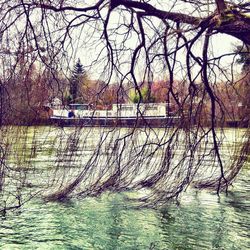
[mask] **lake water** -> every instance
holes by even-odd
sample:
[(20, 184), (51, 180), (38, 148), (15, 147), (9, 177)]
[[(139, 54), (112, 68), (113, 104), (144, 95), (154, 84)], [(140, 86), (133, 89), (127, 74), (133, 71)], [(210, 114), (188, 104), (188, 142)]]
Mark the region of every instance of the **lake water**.
[[(248, 162), (244, 167), (233, 186), (227, 195), (223, 194), (219, 197), (214, 193), (207, 191), (200, 191), (190, 188), (183, 194), (180, 204), (168, 203), (158, 209), (140, 208), (127, 198), (135, 195), (130, 193), (105, 193), (98, 198), (73, 199), (66, 202), (46, 202), (36, 197), (17, 210), (9, 212), (4, 216), (0, 217), (0, 249), (121, 249), (222, 249), (250, 249), (250, 167)], [(32, 159), (32, 162), (26, 161), (24, 163), (34, 164), (40, 169), (53, 168), (55, 154), (48, 145), (54, 145), (54, 138), (51, 134), (43, 132), (42, 140), (48, 142), (40, 144), (35, 148), (23, 147), (21, 135), (14, 149), (21, 152), (23, 157), (9, 158), (10, 164), (23, 163), (23, 158)], [(40, 178), (36, 180), (39, 185), (48, 181)], [(70, 156), (64, 156), (70, 163)], [(26, 151), (29, 155), (25, 157)], [(32, 158), (29, 153), (34, 154)], [(41, 175), (44, 179), (46, 175)], [(39, 132), (36, 137), (39, 138)]]

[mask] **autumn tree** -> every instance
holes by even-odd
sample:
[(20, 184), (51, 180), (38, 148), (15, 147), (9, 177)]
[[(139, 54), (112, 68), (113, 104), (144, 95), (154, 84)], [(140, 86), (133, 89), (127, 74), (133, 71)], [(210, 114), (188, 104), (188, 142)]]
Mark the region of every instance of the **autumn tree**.
[(12, 76), (5, 82), (3, 82), (2, 95), (2, 100), (3, 105), (2, 109), (3, 113), (2, 115), (4, 124), (17, 124), (21, 125), (28, 124), (37, 124), (42, 122), (42, 117), (43, 107), (49, 99), (49, 89), (47, 85), (47, 80), (42, 73), (38, 70), (34, 64), (27, 66), (22, 62), (18, 67), (17, 74)]

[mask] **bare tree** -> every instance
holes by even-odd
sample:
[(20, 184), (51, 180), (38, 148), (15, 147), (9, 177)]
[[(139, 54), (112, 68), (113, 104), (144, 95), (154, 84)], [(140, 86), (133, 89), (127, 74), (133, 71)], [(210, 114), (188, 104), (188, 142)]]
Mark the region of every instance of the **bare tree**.
[[(167, 88), (165, 102), (174, 104), (183, 122), (174, 128), (166, 128), (158, 133), (155, 129), (145, 126), (144, 130), (131, 129), (122, 131), (118, 128), (104, 129), (96, 138), (89, 155), (81, 142), (91, 140), (91, 133), (97, 133), (95, 129), (83, 130), (78, 128), (59, 143), (61, 135), (52, 142), (57, 145), (56, 164), (54, 172), (49, 174), (50, 181), (48, 199), (61, 199), (71, 196), (97, 195), (106, 190), (118, 191), (148, 188), (152, 192), (140, 200), (156, 204), (176, 197), (190, 185), (215, 188), (219, 192), (227, 189), (240, 170), (249, 151), (249, 132), (243, 136), (244, 141), (239, 158), (224, 159), (220, 151), (224, 136), (223, 129), (217, 127), (225, 124), (228, 110), (218, 91), (220, 86), (231, 87), (238, 81), (236, 60), (237, 52), (221, 50), (229, 41), (250, 45), (250, 20), (249, 16), (250, 4), (246, 1), (203, 0), (147, 1), (120, 0), (78, 1), (59, 0), (55, 1), (1, 1), (0, 12), (1, 21), (0, 28), (1, 41), (0, 50), (4, 67), (1, 73), (2, 81), (1, 90), (16, 73), (21, 59), (27, 64), (36, 63), (41, 69), (48, 70), (58, 84), (57, 95), (61, 96), (58, 71), (67, 76), (74, 60), (82, 54), (82, 62), (90, 77), (102, 80), (105, 84), (100, 92), (114, 82), (118, 82), (117, 100), (124, 96), (124, 86), (132, 86), (139, 95), (138, 108), (143, 98), (140, 83), (148, 84), (149, 91), (151, 82), (166, 79)], [(82, 162), (80, 170), (69, 170), (70, 174), (66, 176), (63, 163), (66, 158), (73, 166), (77, 160), (79, 155)], [(212, 166), (206, 166), (206, 157), (211, 157)], [(209, 118), (205, 127), (203, 122), (204, 112)], [(183, 85), (186, 90), (179, 95)], [(4, 164), (0, 172), (3, 178)], [(2, 159), (7, 158), (2, 154)], [(7, 172), (12, 170), (7, 167)]]

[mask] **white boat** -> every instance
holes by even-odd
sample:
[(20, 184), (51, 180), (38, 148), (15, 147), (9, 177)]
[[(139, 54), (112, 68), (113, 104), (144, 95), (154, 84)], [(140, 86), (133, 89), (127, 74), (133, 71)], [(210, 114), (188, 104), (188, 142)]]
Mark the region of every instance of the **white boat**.
[(71, 104), (67, 107), (63, 107), (60, 105), (56, 107), (52, 107), (51, 109), (53, 113), (50, 118), (52, 122), (60, 126), (114, 126), (137, 127), (147, 126), (158, 127), (163, 127), (176, 125), (180, 122), (180, 117), (176, 115), (170, 113), (170, 105), (165, 103), (144, 103), (136, 104), (113, 104), (111, 109), (107, 109), (103, 110), (93, 109), (87, 104)]

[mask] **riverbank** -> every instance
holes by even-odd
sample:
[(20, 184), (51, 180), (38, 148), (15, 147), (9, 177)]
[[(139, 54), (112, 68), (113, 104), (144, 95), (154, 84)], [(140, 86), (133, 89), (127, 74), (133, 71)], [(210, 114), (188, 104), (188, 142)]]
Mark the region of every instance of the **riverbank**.
[[(136, 123), (130, 119), (125, 119), (122, 121), (115, 119), (108, 119), (102, 118), (93, 120), (90, 116), (89, 119), (77, 119), (71, 118), (59, 119), (61, 118), (56, 119), (52, 119), (48, 118), (37, 119), (25, 121), (19, 120), (15, 122), (3, 122), (0, 126), (52, 126), (52, 125), (61, 127), (68, 126), (85, 126), (92, 127), (90, 126), (97, 127), (136, 127), (135, 124), (139, 127), (162, 127), (160, 128), (168, 127), (172, 127), (174, 126), (182, 128), (186, 128), (191, 127), (196, 125), (195, 121), (193, 121), (193, 125), (191, 126), (188, 121), (181, 122), (181, 120), (170, 119), (166, 118), (161, 120), (155, 120), (152, 118), (148, 123), (147, 119), (138, 119), (137, 123)], [(231, 120), (225, 122), (224, 125), (217, 125), (216, 128), (249, 128), (249, 121), (245, 121)], [(208, 123), (207, 123), (202, 126), (206, 127), (210, 127)]]

